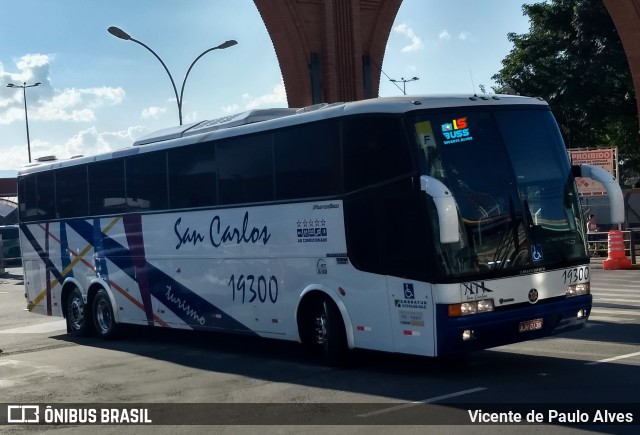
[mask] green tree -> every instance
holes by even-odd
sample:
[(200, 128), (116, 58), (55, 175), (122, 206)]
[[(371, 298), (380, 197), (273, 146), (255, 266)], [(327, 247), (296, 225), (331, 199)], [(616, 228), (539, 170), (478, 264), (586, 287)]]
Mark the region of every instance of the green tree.
[(640, 140), (636, 99), (628, 62), (621, 42), (614, 24), (601, 0), (551, 0), (547, 2), (523, 5), (523, 13), (529, 17), (530, 25), (529, 33), (523, 34), (510, 33), (508, 37), (514, 46), (510, 53), (503, 59), (501, 71), (492, 77), (498, 85), (493, 91), (500, 93), (510, 88), (519, 94), (542, 97), (549, 103), (558, 121), (567, 146), (571, 148), (580, 147), (618, 146), (621, 166), (621, 184), (631, 184), (636, 180), (640, 163)]

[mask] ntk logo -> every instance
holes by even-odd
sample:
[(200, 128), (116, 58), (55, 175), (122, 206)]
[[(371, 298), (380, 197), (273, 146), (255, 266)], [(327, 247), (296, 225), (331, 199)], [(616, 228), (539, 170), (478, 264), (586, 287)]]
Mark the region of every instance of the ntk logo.
[(462, 283), (460, 288), (464, 288), (464, 295), (467, 300), (473, 300), (483, 298), (485, 297), (487, 293), (493, 293), (493, 291), (485, 286), (485, 282), (484, 281), (480, 282)]
[(467, 127), (467, 117), (455, 119), (450, 123), (446, 123), (441, 125), (442, 132), (446, 139), (452, 139), (461, 138), (469, 136), (469, 131)]

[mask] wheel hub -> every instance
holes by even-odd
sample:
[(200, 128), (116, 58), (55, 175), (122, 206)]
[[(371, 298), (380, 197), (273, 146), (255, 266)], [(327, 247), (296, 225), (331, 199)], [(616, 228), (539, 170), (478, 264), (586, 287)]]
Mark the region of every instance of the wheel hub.
[(110, 329), (112, 320), (106, 301), (100, 300), (97, 307), (96, 312), (96, 320), (98, 325), (102, 332), (106, 332)]
[(321, 345), (325, 343), (327, 339), (327, 326), (326, 317), (323, 315), (316, 317), (315, 321), (316, 327), (315, 326), (316, 336), (316, 342)]
[(77, 298), (74, 298), (71, 303), (69, 312), (69, 316), (72, 323), (77, 326), (81, 326), (84, 321), (84, 305), (82, 301)]

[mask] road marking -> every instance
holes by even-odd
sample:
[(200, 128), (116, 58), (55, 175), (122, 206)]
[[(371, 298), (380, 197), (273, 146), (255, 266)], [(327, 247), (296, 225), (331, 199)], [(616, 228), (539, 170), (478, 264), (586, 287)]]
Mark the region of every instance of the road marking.
[(615, 357), (605, 359), (597, 361), (593, 361), (588, 363), (585, 364), (587, 365), (595, 365), (623, 359), (630, 358), (636, 356), (640, 356), (640, 352), (634, 352), (636, 353), (632, 353)]
[(636, 308), (632, 309), (620, 309), (598, 308), (594, 308), (593, 307), (592, 312), (596, 311), (596, 312), (608, 315), (623, 315), (640, 316), (640, 310)]
[(14, 328), (10, 329), (0, 330), (0, 334), (19, 334), (42, 333), (48, 333), (62, 330), (66, 332), (66, 321), (63, 319), (61, 320), (31, 325), (23, 327)]
[(635, 303), (639, 303), (640, 299), (631, 299), (611, 298), (597, 298), (593, 300), (597, 305), (597, 303), (605, 301), (610, 302), (616, 302)]
[(602, 322), (618, 324), (629, 323), (635, 323), (634, 319), (610, 316), (607, 316), (595, 314), (591, 314), (589, 317), (589, 321), (598, 322)]
[(422, 404), (431, 403), (450, 398), (457, 397), (462, 395), (469, 394), (481, 391), (488, 389), (484, 387), (479, 387), (449, 394), (422, 400), (421, 401), (411, 402), (396, 406), (363, 414), (357, 416), (360, 417), (368, 417), (372, 416), (386, 413), (408, 408)]

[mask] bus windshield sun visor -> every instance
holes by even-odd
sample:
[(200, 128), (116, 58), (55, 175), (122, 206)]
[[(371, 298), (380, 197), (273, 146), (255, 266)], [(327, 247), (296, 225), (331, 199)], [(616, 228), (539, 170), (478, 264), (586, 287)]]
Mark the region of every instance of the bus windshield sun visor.
[(440, 233), (440, 243), (457, 243), (460, 239), (459, 222), (455, 200), (449, 188), (438, 180), (430, 176), (422, 175), (420, 178), (421, 186), (421, 190), (425, 191), (434, 201), (437, 210)]
[(613, 176), (613, 175), (604, 169), (597, 166), (586, 164), (576, 166), (580, 169), (577, 171), (573, 170), (575, 175), (585, 178), (589, 178), (602, 184), (608, 193), (611, 218), (612, 223), (624, 223), (624, 199), (623, 194), (618, 182)]

